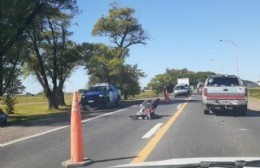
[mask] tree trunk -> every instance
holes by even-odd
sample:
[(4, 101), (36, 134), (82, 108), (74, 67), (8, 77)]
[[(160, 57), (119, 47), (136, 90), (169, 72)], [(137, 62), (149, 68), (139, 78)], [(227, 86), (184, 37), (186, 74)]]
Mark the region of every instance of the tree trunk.
[(57, 99), (58, 97), (58, 105), (61, 106), (66, 106), (64, 95), (64, 91), (63, 93), (62, 89), (59, 89), (57, 95), (58, 93)]
[(4, 76), (3, 72), (4, 74), (3, 69), (3, 58), (0, 54), (0, 95), (1, 97), (4, 93), (3, 92), (4, 85), (3, 87), (4, 80), (3, 78)]
[(54, 92), (49, 93), (51, 94), (46, 95), (48, 100), (48, 108), (49, 110), (54, 109), (58, 109), (58, 105), (57, 96), (55, 95), (58, 95)]
[(124, 100), (127, 100), (128, 98), (128, 93), (126, 92), (124, 92)]

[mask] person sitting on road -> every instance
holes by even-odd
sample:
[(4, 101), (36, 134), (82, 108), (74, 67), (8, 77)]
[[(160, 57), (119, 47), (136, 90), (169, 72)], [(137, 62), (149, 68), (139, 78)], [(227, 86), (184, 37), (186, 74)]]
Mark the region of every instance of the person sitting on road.
[(4, 110), (0, 108), (0, 125), (5, 124), (7, 121), (7, 115), (2, 111)]

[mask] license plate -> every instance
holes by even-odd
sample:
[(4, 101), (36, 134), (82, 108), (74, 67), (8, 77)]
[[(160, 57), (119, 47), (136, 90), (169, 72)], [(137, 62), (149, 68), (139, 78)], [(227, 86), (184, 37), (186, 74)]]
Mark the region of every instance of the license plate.
[(229, 100), (219, 100), (219, 103), (224, 104), (231, 104), (231, 101)]
[(94, 100), (88, 100), (88, 103), (94, 103)]

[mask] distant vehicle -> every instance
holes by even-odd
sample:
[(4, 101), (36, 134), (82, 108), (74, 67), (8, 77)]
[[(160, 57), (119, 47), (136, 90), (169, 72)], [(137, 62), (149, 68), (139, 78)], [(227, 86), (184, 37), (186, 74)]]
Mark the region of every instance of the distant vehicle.
[(204, 83), (200, 82), (197, 84), (197, 93), (201, 95), (202, 93), (202, 91), (204, 87)]
[(81, 98), (81, 104), (84, 110), (85, 108), (86, 110), (87, 106), (94, 107), (102, 107), (107, 108), (112, 104), (114, 103), (117, 106), (119, 106), (120, 96), (119, 90), (117, 90), (113, 84), (103, 83), (99, 83), (101, 84), (96, 84), (91, 87), (87, 92), (83, 93), (82, 97)]
[(190, 93), (190, 91), (189, 87), (185, 84), (179, 84), (175, 86), (174, 89), (174, 97), (182, 96), (186, 96), (187, 97)]
[(189, 78), (178, 78), (177, 81), (177, 85), (184, 84), (186, 84), (188, 87), (190, 85)]
[(205, 83), (202, 95), (204, 111), (204, 114), (208, 114), (211, 109), (213, 110), (219, 107), (222, 111), (223, 110), (227, 108), (231, 108), (241, 115), (245, 115), (247, 111), (247, 106), (248, 102), (247, 97), (247, 89), (243, 84), (243, 83), (240, 79), (240, 78), (234, 75), (212, 75), (207, 78), (207, 79)]

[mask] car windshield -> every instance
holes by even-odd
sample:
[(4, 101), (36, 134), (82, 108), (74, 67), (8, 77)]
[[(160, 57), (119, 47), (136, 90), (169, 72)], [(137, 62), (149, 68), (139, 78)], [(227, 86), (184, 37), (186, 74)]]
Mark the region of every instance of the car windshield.
[(239, 82), (237, 78), (231, 77), (212, 77), (214, 78), (209, 78), (207, 84), (209, 86), (239, 86)]
[(107, 91), (107, 87), (105, 86), (94, 86), (90, 88), (89, 91)]
[(185, 86), (177, 86), (176, 85), (175, 90), (182, 90), (188, 88)]
[[(260, 157), (260, 0), (0, 0), (0, 168), (48, 168), (71, 167), (100, 168), (115, 167), (121, 164), (150, 162), (169, 163), (163, 160), (186, 158), (193, 162), (196, 157), (206, 162), (208, 157), (216, 158), (225, 157), (243, 157), (231, 160), (243, 160), (247, 157)], [(203, 162), (203, 168), (210, 167)]]

